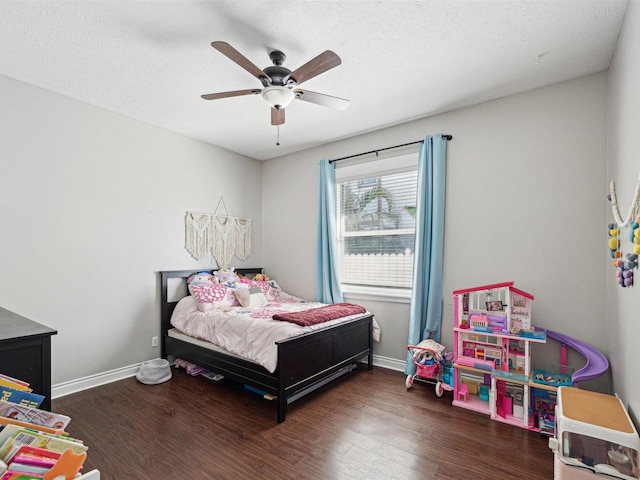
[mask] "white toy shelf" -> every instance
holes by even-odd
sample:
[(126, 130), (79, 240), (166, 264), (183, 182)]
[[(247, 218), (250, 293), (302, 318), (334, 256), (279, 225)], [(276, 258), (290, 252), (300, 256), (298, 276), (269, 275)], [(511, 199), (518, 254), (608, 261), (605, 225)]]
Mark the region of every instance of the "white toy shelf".
[(554, 480), (591, 480), (595, 478), (634, 480), (640, 478), (640, 437), (620, 399), (610, 395), (563, 386), (558, 388), (556, 412), (557, 433), (549, 441), (549, 447), (554, 451)]
[(92, 470), (76, 478), (76, 480), (100, 480), (100, 472), (97, 470)]

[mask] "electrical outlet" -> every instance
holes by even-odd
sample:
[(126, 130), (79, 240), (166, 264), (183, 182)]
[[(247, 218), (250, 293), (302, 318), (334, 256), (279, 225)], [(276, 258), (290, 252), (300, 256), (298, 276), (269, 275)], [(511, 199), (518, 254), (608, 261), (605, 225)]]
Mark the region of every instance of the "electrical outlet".
[(159, 343), (158, 340), (158, 336), (153, 336), (151, 339), (151, 346), (154, 347), (158, 347)]

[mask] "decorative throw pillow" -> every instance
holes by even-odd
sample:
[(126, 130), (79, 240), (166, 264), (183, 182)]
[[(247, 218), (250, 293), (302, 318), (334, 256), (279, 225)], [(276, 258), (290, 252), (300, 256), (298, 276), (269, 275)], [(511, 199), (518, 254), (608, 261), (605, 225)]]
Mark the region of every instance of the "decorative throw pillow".
[(233, 294), (233, 290), (230, 290), (227, 286), (220, 284), (213, 283), (211, 284), (190, 284), (188, 288), (190, 293), (194, 298), (197, 308), (201, 311), (206, 311), (220, 307), (237, 306), (238, 304), (236, 298)]
[(256, 288), (241, 289), (233, 290), (238, 300), (243, 307), (253, 307), (262, 305), (267, 303), (267, 299), (261, 288), (255, 287)]
[(248, 283), (248, 286), (251, 290), (251, 288), (256, 289), (256, 288), (261, 290), (264, 295), (266, 296), (269, 289), (269, 285), (265, 282), (261, 281), (253, 281), (253, 280)]

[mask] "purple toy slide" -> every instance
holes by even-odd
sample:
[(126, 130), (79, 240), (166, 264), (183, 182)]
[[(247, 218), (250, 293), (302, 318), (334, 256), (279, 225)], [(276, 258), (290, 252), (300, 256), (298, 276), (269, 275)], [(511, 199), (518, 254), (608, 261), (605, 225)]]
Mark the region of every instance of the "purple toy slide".
[(572, 348), (585, 357), (587, 361), (586, 365), (572, 374), (572, 382), (575, 387), (578, 382), (590, 380), (596, 378), (606, 372), (609, 366), (608, 361), (602, 353), (593, 347), (572, 337), (556, 332), (550, 330), (546, 330), (548, 337), (557, 341), (567, 346)]

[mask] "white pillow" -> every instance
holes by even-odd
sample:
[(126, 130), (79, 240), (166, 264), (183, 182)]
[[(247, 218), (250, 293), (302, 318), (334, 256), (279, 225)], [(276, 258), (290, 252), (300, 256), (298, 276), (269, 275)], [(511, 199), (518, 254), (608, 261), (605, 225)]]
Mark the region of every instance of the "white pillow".
[(253, 307), (262, 305), (268, 302), (261, 288), (250, 288), (248, 289), (238, 289), (234, 291), (237, 298), (240, 304), (244, 307)]

